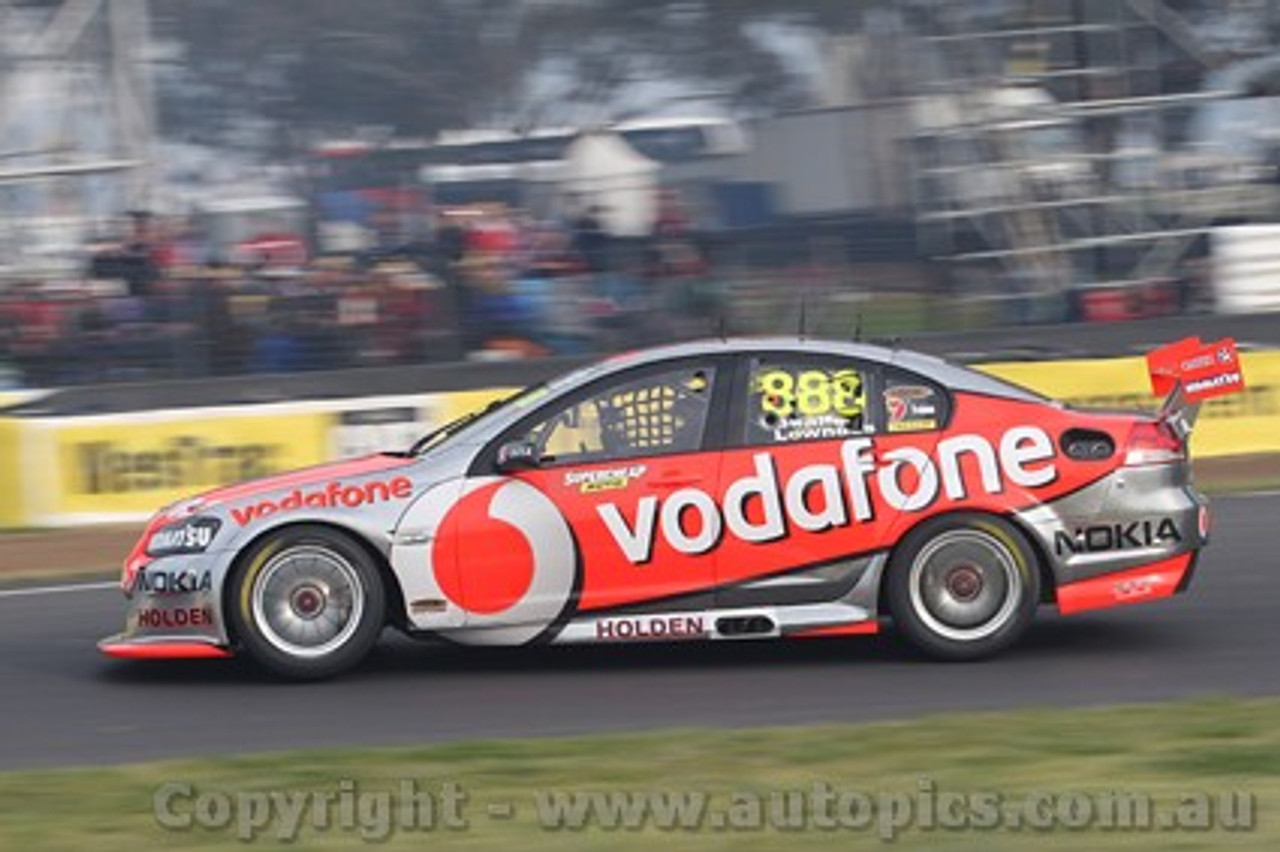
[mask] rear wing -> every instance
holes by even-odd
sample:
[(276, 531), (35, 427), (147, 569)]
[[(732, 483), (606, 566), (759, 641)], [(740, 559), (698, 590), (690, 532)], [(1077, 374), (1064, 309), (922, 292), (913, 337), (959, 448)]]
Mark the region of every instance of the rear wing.
[(1159, 415), (1161, 420), (1171, 426), (1184, 442), (1192, 431), (1202, 402), (1207, 399), (1242, 392), (1245, 388), (1243, 372), (1234, 340), (1229, 338), (1207, 343), (1194, 336), (1154, 350), (1146, 356), (1153, 394), (1164, 398)]

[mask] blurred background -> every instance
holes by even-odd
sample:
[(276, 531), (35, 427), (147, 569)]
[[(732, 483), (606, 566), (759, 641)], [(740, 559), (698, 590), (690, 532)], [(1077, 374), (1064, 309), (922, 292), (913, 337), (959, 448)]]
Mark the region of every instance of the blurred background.
[(1280, 2), (1271, 0), (455, 0), (0, 0), (0, 389), (594, 353), (721, 332), (888, 336), (1059, 323), (1100, 324), (1195, 313), (1248, 314), (1280, 309), (1280, 99)]

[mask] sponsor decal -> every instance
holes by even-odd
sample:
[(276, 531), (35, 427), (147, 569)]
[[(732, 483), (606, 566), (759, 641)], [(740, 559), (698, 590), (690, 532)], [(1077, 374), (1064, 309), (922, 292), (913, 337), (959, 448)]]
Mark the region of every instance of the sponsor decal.
[(253, 522), (280, 512), (296, 511), (305, 508), (347, 508), (352, 509), (371, 504), (407, 499), (412, 493), (412, 483), (407, 477), (396, 477), (388, 481), (374, 481), (353, 485), (346, 485), (340, 482), (331, 482), (322, 488), (312, 490), (296, 489), (280, 500), (263, 500), (248, 506), (231, 510), (232, 519), (240, 526), (245, 526)]
[(139, 627), (150, 629), (170, 629), (200, 627), (209, 627), (214, 625), (213, 613), (210, 607), (192, 607), (174, 609), (144, 608), (137, 611), (137, 623)]
[(1072, 533), (1059, 530), (1054, 534), (1055, 553), (1060, 556), (1142, 549), (1179, 544), (1183, 539), (1173, 519), (1160, 518), (1121, 523), (1094, 525), (1075, 528)]
[(147, 545), (147, 554), (153, 556), (199, 553), (208, 549), (221, 525), (217, 519), (209, 518), (198, 518), (165, 527), (153, 534)]
[[(1046, 486), (1058, 478), (1055, 446), (1046, 431), (1034, 426), (1009, 428), (996, 443), (978, 434), (962, 434), (939, 441), (932, 454), (915, 447), (902, 447), (879, 455), (874, 438), (853, 438), (840, 445), (840, 464), (813, 464), (797, 470), (784, 482), (780, 482), (773, 456), (767, 451), (753, 455), (755, 473), (730, 483), (719, 500), (697, 488), (682, 488), (663, 500), (650, 494), (640, 498), (634, 517), (628, 519), (615, 503), (599, 505), (596, 510), (627, 560), (639, 566), (651, 561), (658, 534), (679, 553), (696, 556), (713, 550), (725, 533), (747, 543), (763, 543), (786, 538), (790, 526), (809, 532), (821, 532), (873, 520), (879, 507), (910, 514), (927, 510), (942, 498), (952, 502), (966, 500), (976, 487), (987, 494), (1003, 494), (1007, 483), (1030, 489)], [(747, 504), (758, 500), (764, 517), (748, 518)], [(978, 482), (970, 481), (975, 468)]]
[(833, 370), (771, 367), (761, 370), (751, 379), (752, 406), (759, 414), (751, 419), (750, 443), (788, 443), (800, 441), (846, 438), (861, 432), (865, 401), (864, 383), (859, 373), (852, 369)]
[(1186, 402), (1192, 403), (1241, 391), (1244, 386), (1244, 378), (1240, 368), (1234, 340), (1225, 339), (1212, 343), (1206, 343), (1193, 336), (1153, 351), (1146, 356), (1153, 393), (1161, 396), (1168, 395), (1180, 382)]
[(1165, 582), (1165, 578), (1158, 574), (1151, 574), (1142, 576), (1127, 578), (1113, 584), (1113, 595), (1115, 600), (1123, 602), (1131, 601), (1139, 598), (1148, 597), (1156, 593)]
[(883, 391), (887, 415), (887, 428), (890, 433), (921, 431), (926, 431), (938, 428), (938, 409), (935, 391), (928, 387), (913, 385), (898, 385)]
[(427, 571), (411, 577), (407, 593), (415, 599), (440, 600), (464, 613), (467, 627), (501, 629), (460, 635), (458, 641), (486, 641), (480, 636), (501, 637), (502, 643), (519, 644), (534, 639), (564, 611), (571, 598), (577, 573), (577, 548), (566, 520), (551, 500), (530, 483), (496, 478), (473, 481), (454, 504), (446, 506), (428, 500), (417, 501), (403, 524), (436, 528), (436, 534), (424, 553)]
[(646, 465), (632, 465), (630, 466), (602, 470), (570, 471), (565, 474), (564, 483), (566, 487), (577, 487), (580, 492), (584, 494), (623, 489), (629, 487), (632, 482), (641, 478), (647, 473)]
[(660, 616), (601, 619), (595, 622), (595, 633), (597, 641), (625, 641), (629, 640), (701, 638), (708, 634), (703, 616), (665, 616)]
[(938, 423), (936, 419), (906, 419), (897, 421), (890, 421), (888, 425), (888, 431), (894, 433), (925, 431), (936, 429), (938, 427)]
[(159, 596), (189, 594), (212, 591), (212, 579), (211, 572), (207, 570), (186, 569), (169, 571), (147, 568), (138, 574), (136, 591), (148, 595)]
[(1243, 376), (1238, 370), (1203, 379), (1190, 381), (1186, 384), (1185, 389), (1189, 397), (1198, 397), (1219, 392), (1228, 392), (1228, 389), (1243, 385)]

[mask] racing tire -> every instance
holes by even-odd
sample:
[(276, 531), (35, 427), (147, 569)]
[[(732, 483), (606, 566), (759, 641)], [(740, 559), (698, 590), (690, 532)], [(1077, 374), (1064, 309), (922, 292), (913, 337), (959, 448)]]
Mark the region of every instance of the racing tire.
[(886, 576), (886, 600), (897, 630), (911, 645), (937, 659), (958, 661), (982, 659), (1009, 648), (1023, 635), (1033, 622), (1040, 598), (1040, 571), (1035, 553), (1020, 531), (1007, 521), (991, 515), (956, 514), (929, 520), (910, 532), (892, 555)]
[(316, 680), (330, 678), (357, 665), (377, 643), (386, 619), (386, 595), (381, 572), (368, 552), (350, 537), (338, 531), (318, 526), (297, 526), (269, 534), (246, 551), (229, 584), (227, 606), (233, 637), (251, 660), (273, 674), (294, 680)]

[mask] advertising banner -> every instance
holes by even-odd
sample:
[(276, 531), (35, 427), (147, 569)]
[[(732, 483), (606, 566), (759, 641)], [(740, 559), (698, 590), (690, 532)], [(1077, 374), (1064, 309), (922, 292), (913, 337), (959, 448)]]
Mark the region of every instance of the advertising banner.
[[(1253, 352), (1240, 354), (1246, 388), (1241, 393), (1209, 399), (1203, 403), (1191, 442), (1192, 455), (1201, 458), (1280, 452), (1280, 352)], [(1120, 410), (1156, 410), (1163, 400), (1153, 394), (1146, 359), (1136, 357), (1119, 359), (1011, 363), (984, 365), (980, 369), (1074, 406)]]

